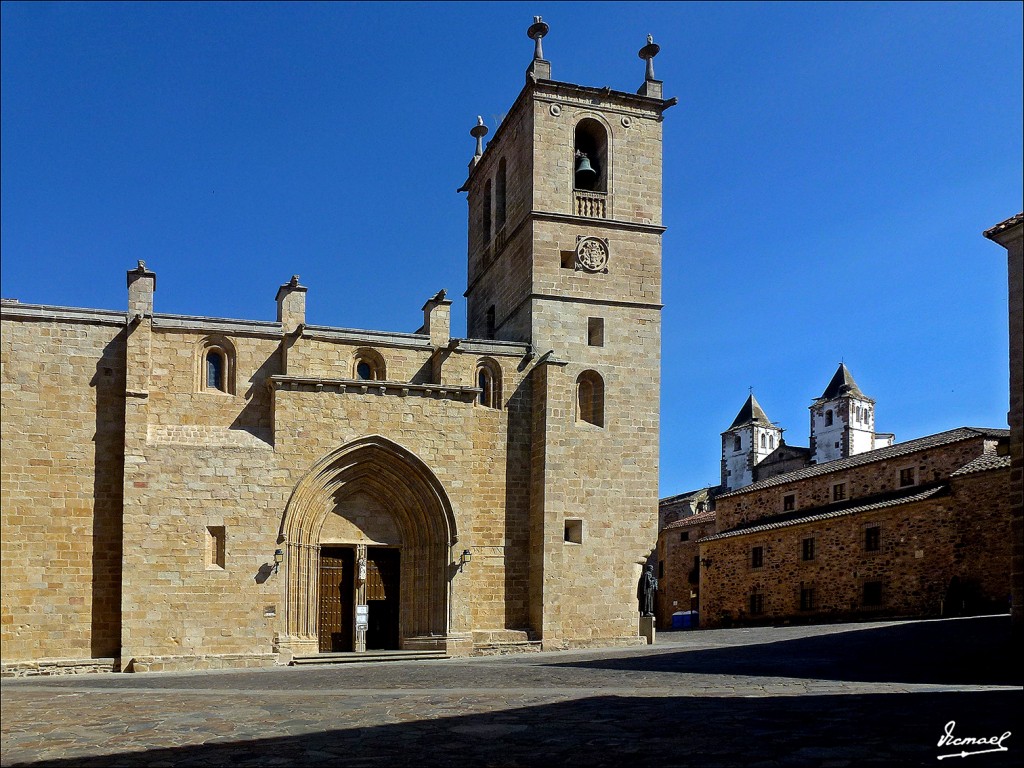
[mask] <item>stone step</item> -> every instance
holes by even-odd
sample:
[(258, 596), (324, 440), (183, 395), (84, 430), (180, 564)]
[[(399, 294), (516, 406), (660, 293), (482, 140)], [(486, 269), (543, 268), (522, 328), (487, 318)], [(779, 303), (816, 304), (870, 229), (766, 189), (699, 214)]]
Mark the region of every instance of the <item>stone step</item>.
[(474, 644), (473, 653), (476, 656), (488, 656), (512, 654), (535, 652), (540, 652), (542, 649), (542, 641), (521, 641), (519, 642), (507, 642)]
[(299, 655), (294, 656), (291, 661), (291, 665), (328, 664), (377, 662), (419, 660), (448, 658), (446, 651), (431, 650), (423, 651), (401, 650), (390, 650), (386, 651), (369, 651), (360, 653), (348, 652)]

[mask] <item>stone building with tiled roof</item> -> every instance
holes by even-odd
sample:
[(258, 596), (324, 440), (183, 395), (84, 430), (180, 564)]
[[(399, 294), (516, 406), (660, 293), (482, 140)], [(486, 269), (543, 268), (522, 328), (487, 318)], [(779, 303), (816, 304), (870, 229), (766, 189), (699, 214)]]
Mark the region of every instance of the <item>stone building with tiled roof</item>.
[(999, 454), (1010, 433), (1001, 429), (960, 428), (768, 478), (716, 497), (716, 531), (698, 542), (701, 625), (712, 626), (787, 620), (815, 621), (872, 616), (934, 616), (1007, 611), (1010, 586), (1011, 535), (1007, 493), (1009, 458)]
[[(1010, 571), (1008, 514), (1005, 508), (1010, 459), (995, 450), (1008, 442), (1006, 430), (959, 428), (894, 445), (892, 434), (874, 432), (875, 401), (864, 394), (845, 364), (840, 365), (824, 390), (810, 405), (810, 448), (786, 445), (779, 426), (771, 421), (752, 392), (722, 438), (722, 484), (661, 499), (656, 557), (659, 576), (658, 625), (669, 628), (673, 612), (700, 609), (702, 626), (785, 619), (819, 620), (838, 616), (923, 615), (1006, 610)], [(885, 536), (867, 545), (865, 526)]]

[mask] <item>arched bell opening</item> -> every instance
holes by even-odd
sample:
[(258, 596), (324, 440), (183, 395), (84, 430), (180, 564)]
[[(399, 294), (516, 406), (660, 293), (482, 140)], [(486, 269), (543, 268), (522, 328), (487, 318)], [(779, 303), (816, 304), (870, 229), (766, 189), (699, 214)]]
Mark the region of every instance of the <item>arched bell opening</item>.
[(608, 135), (604, 126), (598, 121), (592, 118), (585, 118), (576, 125), (574, 136), (574, 189), (607, 193), (608, 189)]

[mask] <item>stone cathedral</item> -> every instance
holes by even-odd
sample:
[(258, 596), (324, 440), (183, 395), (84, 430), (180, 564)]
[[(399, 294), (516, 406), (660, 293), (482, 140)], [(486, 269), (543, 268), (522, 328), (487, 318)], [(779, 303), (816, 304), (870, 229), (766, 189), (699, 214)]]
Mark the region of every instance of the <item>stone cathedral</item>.
[(422, 326), (414, 332), (364, 331), (322, 326), (306, 321), (306, 289), (295, 276), (276, 291), (277, 319), (273, 323), (158, 313), (157, 274), (141, 261), (127, 273), (127, 312), (2, 302), (2, 638), (5, 675), (100, 669), (146, 671), (302, 662), (333, 653), (390, 650), (450, 655), (640, 643), (637, 580), (657, 538), (661, 288), (662, 118), (670, 105), (653, 71), (654, 41), (640, 50), (647, 74), (636, 94), (554, 81), (541, 45), (548, 26), (538, 17), (528, 32), (535, 48), (524, 87), (488, 143), (482, 121), (470, 131), (477, 144), (462, 190), (468, 197), (468, 339), (450, 336), (450, 303), (443, 290), (425, 301)]

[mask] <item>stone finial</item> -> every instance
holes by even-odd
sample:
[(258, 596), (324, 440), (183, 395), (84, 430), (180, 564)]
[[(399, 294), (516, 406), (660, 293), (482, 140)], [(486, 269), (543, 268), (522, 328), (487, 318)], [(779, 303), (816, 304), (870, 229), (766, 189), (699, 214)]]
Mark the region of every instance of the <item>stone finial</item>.
[(534, 57), (535, 61), (544, 59), (542, 45), (542, 40), (549, 30), (549, 25), (542, 21), (542, 16), (534, 16), (534, 22), (529, 28), (527, 32), (528, 37), (534, 40), (535, 44)]
[(483, 138), (488, 134), (488, 129), (483, 120), (482, 116), (478, 116), (478, 123), (471, 129), (470, 133), (476, 140), (476, 147), (474, 155), (474, 161), (482, 157), (483, 151)]
[(542, 38), (549, 32), (549, 26), (543, 22), (541, 16), (535, 16), (533, 25), (529, 27), (527, 34), (535, 43), (534, 56), (526, 73), (528, 83), (534, 83), (538, 80), (549, 80), (551, 76), (551, 63), (543, 59)]
[(660, 52), (660, 46), (654, 43), (652, 35), (647, 35), (647, 44), (638, 51), (638, 57), (646, 61), (645, 82), (637, 92), (640, 95), (662, 98), (662, 85), (661, 81), (656, 80), (654, 71), (653, 62), (654, 57)]
[(647, 37), (647, 45), (640, 49), (638, 53), (638, 57), (646, 61), (646, 67), (645, 80), (654, 82), (655, 78), (653, 64), (653, 59), (660, 51), (660, 46), (653, 42), (653, 36), (649, 34)]

